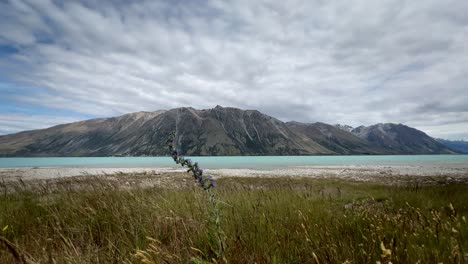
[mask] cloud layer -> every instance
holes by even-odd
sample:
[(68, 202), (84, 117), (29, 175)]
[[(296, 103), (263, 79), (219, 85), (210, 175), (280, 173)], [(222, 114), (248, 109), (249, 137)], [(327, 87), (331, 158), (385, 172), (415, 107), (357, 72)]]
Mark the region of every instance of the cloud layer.
[[(21, 115), (30, 118), (36, 115), (48, 125), (52, 123), (41, 113), (41, 109), (55, 109), (57, 121), (69, 118), (68, 113), (85, 116), (110, 116), (143, 110), (147, 111), (185, 106), (209, 108), (219, 105), (259, 110), (284, 120), (311, 122), (343, 123), (355, 126), (384, 122), (402, 123), (422, 129), (431, 135), (452, 138), (468, 136), (468, 8), (468, 1), (452, 0), (443, 1), (363, 0), (341, 1), (202, 1), (60, 1), (14, 0), (0, 3), (0, 96), (10, 103), (37, 107), (38, 113), (15, 113), (0, 108), (1, 114), (21, 122)], [(2, 118), (0, 122), (0, 133), (14, 132)], [(38, 122), (31, 122), (31, 129), (40, 126)]]

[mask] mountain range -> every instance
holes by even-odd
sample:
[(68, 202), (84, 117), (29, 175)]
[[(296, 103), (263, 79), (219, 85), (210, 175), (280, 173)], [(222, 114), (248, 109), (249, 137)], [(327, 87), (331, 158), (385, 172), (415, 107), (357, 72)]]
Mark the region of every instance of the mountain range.
[(243, 110), (235, 108), (217, 106), (212, 109), (198, 110), (190, 107), (186, 107), (150, 112), (138, 112), (110, 118), (99, 118), (41, 129), (0, 136), (0, 156), (155, 156), (168, 154), (165, 143), (170, 132), (176, 130), (176, 145), (184, 155), (340, 155), (363, 154), (450, 154), (458, 152), (437, 141), (419, 130), (400, 124), (387, 123), (353, 128), (345, 125), (332, 125), (321, 123), (284, 122), (255, 110)]

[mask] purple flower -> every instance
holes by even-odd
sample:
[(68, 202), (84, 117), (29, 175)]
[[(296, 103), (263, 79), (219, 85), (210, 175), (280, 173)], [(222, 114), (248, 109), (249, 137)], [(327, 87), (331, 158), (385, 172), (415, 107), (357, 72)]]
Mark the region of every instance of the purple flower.
[(208, 188), (212, 187), (216, 187), (216, 180), (210, 175), (209, 175), (205, 176), (205, 177), (208, 183)]
[(207, 190), (211, 188), (216, 186), (216, 182), (212, 176), (203, 176), (203, 170), (199, 168), (198, 162), (192, 163), (191, 159), (186, 159), (180, 155), (178, 150), (174, 148), (174, 139), (176, 133), (172, 132), (170, 137), (167, 141), (168, 148), (171, 152), (171, 155), (176, 164), (180, 164), (182, 167), (186, 166), (189, 168), (186, 172), (192, 172), (193, 177), (204, 190)]

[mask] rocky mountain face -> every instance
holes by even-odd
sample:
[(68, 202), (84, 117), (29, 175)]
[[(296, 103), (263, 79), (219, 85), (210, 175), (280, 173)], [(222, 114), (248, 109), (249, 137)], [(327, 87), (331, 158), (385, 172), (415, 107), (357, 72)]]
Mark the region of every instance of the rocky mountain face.
[(386, 149), (371, 144), (365, 140), (360, 138), (349, 132), (341, 127), (338, 127), (319, 122), (310, 124), (297, 122), (286, 122), (287, 126), (298, 135), (310, 141), (314, 141), (332, 151), (336, 154), (387, 154)]
[(394, 154), (404, 153), (411, 154), (447, 154), (454, 153), (455, 151), (438, 142), (434, 139), (423, 132), (401, 124), (386, 123), (386, 124), (379, 123), (375, 125), (365, 127), (364, 125), (353, 129), (351, 133), (368, 142), (375, 146), (379, 146)]
[(467, 153), (468, 155), (468, 141), (464, 140), (452, 140), (440, 139), (436, 139), (437, 141), (446, 146), (454, 150), (458, 151), (462, 153)]
[(165, 143), (169, 133), (175, 130), (177, 145), (185, 155), (310, 155), (355, 154), (379, 154), (454, 153), (454, 151), (437, 142), (422, 132), (402, 125), (388, 124), (354, 128), (349, 132), (344, 129), (322, 123), (307, 124), (296, 122), (284, 122), (254, 110), (244, 110), (218, 106), (212, 109), (198, 110), (191, 108), (178, 108), (165, 111), (131, 113), (119, 117), (94, 119), (37, 130), (21, 132), (16, 134), (0, 136), (0, 156), (117, 156), (168, 155)]
[(279, 120), (254, 110), (242, 110), (234, 108), (225, 108), (218, 106), (216, 108), (207, 110), (196, 110), (192, 108), (181, 108), (168, 111), (174, 113), (173, 127), (176, 131), (177, 146), (180, 146), (182, 153), (186, 153), (192, 155), (303, 155), (311, 153), (326, 154), (331, 154), (332, 152), (315, 142), (310, 142), (304, 141), (297, 137), (285, 124)]

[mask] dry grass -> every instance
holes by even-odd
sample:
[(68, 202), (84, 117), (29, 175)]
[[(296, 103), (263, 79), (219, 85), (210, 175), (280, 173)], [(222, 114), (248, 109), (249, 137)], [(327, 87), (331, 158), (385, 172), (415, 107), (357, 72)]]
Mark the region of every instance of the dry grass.
[[(231, 263), (373, 263), (383, 263), (464, 263), (468, 249), (468, 230), (466, 219), (468, 212), (468, 185), (452, 184), (441, 186), (428, 186), (410, 185), (394, 186), (301, 178), (224, 178), (219, 180), (217, 191), (222, 203), (221, 214), (222, 228), (227, 238), (226, 259)], [(191, 184), (189, 178), (175, 189), (173, 185), (154, 187), (136, 184), (131, 188), (115, 180), (90, 177), (45, 184), (36, 182), (33, 187), (23, 182), (1, 187), (14, 191), (2, 191), (0, 198), (0, 235), (35, 262), (43, 263), (188, 263), (195, 257), (209, 262), (218, 261), (212, 247), (213, 242), (209, 234), (209, 213), (204, 192)], [(0, 263), (14, 263), (14, 257), (0, 244)]]

